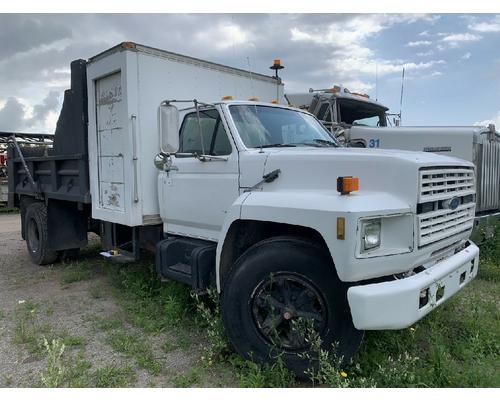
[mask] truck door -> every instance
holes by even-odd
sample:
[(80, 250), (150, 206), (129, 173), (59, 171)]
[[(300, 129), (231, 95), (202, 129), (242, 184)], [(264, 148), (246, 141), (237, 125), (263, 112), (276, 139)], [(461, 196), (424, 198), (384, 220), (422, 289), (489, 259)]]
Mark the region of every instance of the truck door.
[[(181, 124), (179, 153), (172, 158), (173, 169), (160, 175), (160, 207), (165, 230), (169, 233), (202, 238), (212, 240), (217, 240), (228, 209), (239, 195), (238, 177), (239, 179), (238, 154), (223, 118), (216, 109), (200, 110), (200, 120), (203, 142), (200, 138), (198, 120), (195, 112), (186, 114)], [(223, 156), (224, 160), (217, 160), (201, 161), (195, 154), (201, 155), (203, 152), (208, 155)]]

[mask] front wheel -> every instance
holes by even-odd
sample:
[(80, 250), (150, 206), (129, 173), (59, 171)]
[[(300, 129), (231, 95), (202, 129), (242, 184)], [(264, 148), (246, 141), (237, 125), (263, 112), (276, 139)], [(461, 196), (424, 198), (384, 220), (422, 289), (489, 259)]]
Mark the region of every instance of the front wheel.
[(323, 348), (335, 353), (336, 357), (341, 357), (344, 364), (348, 363), (360, 344), (364, 332), (354, 329), (346, 296), (346, 287), (337, 277), (330, 255), (324, 248), (304, 239), (292, 237), (277, 237), (260, 242), (248, 249), (237, 261), (225, 283), (222, 295), (222, 315), (227, 334), (236, 351), (245, 358), (264, 363), (270, 362), (280, 353), (286, 366), (299, 376), (304, 376), (307, 369), (311, 366), (310, 359), (303, 356), (309, 349), (306, 332), (312, 329), (320, 336)]

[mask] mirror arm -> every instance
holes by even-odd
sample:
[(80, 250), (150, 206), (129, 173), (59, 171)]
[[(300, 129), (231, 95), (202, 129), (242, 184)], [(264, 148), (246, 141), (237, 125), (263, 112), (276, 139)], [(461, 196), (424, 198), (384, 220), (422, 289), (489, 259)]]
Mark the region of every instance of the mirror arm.
[(202, 162), (217, 161), (228, 161), (229, 157), (227, 156), (206, 155), (202, 154), (203, 155), (200, 155), (196, 153), (192, 153), (195, 158)]
[(199, 110), (198, 102), (195, 98), (193, 101), (195, 106), (197, 118), (198, 127), (200, 139), (200, 143), (201, 147), (202, 155), (205, 155), (205, 151), (204, 147), (202, 130), (201, 126), (201, 122)]

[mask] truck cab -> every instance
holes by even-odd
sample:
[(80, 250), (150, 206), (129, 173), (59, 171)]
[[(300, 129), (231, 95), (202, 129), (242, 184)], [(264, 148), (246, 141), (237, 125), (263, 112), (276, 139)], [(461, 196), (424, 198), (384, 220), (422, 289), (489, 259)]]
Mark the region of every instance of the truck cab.
[[(331, 88), (318, 90), (311, 89), (306, 93), (287, 93), (285, 96), (289, 105), (307, 110), (313, 114), (326, 126), (333, 130), (338, 124), (347, 127), (357, 126), (374, 127), (386, 127), (391, 123), (390, 116), (387, 112), (388, 108), (379, 102), (372, 99), (366, 94), (349, 91), (346, 87), (336, 85)], [(397, 120), (392, 121), (396, 124)]]
[[(165, 276), (176, 276), (179, 265), (169, 260), (169, 248), (177, 246), (175, 237), (214, 242), (216, 283), (222, 294), (223, 316), (230, 339), (242, 353), (262, 351), (260, 338), (271, 344), (274, 333), (282, 340), (281, 347), (289, 350), (290, 364), (298, 361), (292, 354), (304, 344), (289, 338), (294, 336), (294, 320), (311, 317), (319, 329), (332, 329), (330, 338), (340, 341), (347, 358), (360, 339), (359, 332), (372, 329), (401, 329), (414, 323), (459, 290), (478, 273), (478, 248), (468, 240), (473, 224), (475, 203), (473, 163), (427, 153), (343, 148), (313, 115), (296, 108), (257, 102), (228, 101), (178, 110), (174, 101), (161, 104), (162, 150), (154, 160), (158, 169), (158, 192), (164, 231), (170, 238), (157, 249)], [(342, 323), (325, 327), (329, 312), (345, 315)], [(254, 325), (246, 330), (247, 315), (252, 317)], [(312, 302), (298, 301), (311, 295)], [(449, 189), (441, 190), (444, 181)]]

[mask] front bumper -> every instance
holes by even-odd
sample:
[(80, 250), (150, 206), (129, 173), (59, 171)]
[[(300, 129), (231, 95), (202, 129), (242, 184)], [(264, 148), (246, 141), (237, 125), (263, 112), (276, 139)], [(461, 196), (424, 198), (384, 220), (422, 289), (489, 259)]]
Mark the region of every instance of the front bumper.
[[(417, 274), (407, 278), (386, 282), (355, 286), (349, 288), (347, 294), (354, 325), (357, 329), (366, 330), (400, 329), (408, 327), (426, 315), (437, 306), (441, 304), (461, 289), (477, 275), (479, 259), (479, 249), (475, 244), (469, 241), (469, 245), (461, 251), (437, 263), (431, 267)], [(429, 298), (426, 305), (420, 307), (420, 292), (428, 288)], [(439, 287), (444, 288), (444, 293), (438, 300), (436, 296)]]

